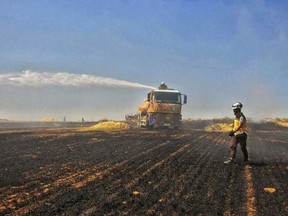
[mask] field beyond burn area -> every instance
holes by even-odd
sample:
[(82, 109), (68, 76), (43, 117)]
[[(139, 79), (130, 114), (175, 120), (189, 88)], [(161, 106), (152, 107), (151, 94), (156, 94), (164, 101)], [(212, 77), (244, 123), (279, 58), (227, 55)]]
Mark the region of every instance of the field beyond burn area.
[[(177, 131), (169, 130), (150, 130), (133, 128), (117, 131), (80, 131), (73, 128), (44, 128), (0, 129), (0, 215), (112, 215), (284, 215), (288, 215), (288, 128), (278, 126), (272, 123), (254, 124), (249, 124), (248, 150), (251, 161), (249, 165), (225, 165), (223, 161), (229, 159), (229, 138), (226, 132), (208, 132), (203, 129), (208, 125), (186, 123), (184, 128)], [(237, 161), (242, 161), (242, 153), (238, 145)]]

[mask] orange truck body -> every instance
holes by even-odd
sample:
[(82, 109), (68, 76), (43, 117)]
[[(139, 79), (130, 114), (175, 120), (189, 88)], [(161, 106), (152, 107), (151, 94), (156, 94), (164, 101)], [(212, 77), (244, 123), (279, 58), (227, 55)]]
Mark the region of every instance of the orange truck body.
[(170, 89), (156, 89), (148, 93), (147, 97), (142, 104), (138, 107), (138, 120), (137, 122), (138, 126), (143, 127), (151, 128), (152, 127), (160, 127), (179, 128), (181, 121), (182, 117), (181, 113), (182, 109), (182, 105), (187, 102), (187, 96), (182, 94), (178, 90)]

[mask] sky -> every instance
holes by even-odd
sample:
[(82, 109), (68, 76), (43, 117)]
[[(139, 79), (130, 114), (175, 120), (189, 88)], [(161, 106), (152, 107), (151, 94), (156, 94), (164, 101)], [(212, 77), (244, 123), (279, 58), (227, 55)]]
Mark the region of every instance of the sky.
[(54, 117), (60, 120), (75, 121), (83, 119), (88, 121), (104, 119), (124, 120), (125, 114), (136, 113), (138, 107), (152, 87), (156, 87), (162, 82), (188, 96), (188, 102), (183, 108), (183, 119), (233, 117), (232, 104), (239, 101), (243, 103), (243, 114), (252, 119), (259, 120), (269, 117), (288, 117), (288, 87), (288, 1), (284, 0), (209, 0), (205, 1), (197, 0), (108, 0), (63, 0), (59, 1), (43, 0), (0, 0), (0, 119), (21, 120), (39, 120), (44, 117)]

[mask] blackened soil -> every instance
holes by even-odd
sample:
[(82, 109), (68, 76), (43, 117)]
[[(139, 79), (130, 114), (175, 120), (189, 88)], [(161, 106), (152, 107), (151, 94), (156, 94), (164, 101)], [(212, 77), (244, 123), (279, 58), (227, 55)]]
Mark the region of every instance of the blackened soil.
[[(251, 163), (247, 165), (226, 165), (222, 162), (229, 158), (229, 138), (226, 133), (208, 132), (199, 129), (195, 130), (188, 127), (182, 130), (155, 130), (133, 129), (122, 131), (105, 131), (79, 132), (73, 129), (56, 128), (40, 128), (0, 130), (0, 215), (157, 215), (288, 215), (288, 130), (284, 128), (279, 129), (271, 127), (258, 127), (254, 125), (249, 134), (248, 147)], [(239, 147), (237, 154), (237, 160), (242, 161), (242, 154)], [(277, 190), (273, 193), (265, 192), (264, 188), (273, 188)]]

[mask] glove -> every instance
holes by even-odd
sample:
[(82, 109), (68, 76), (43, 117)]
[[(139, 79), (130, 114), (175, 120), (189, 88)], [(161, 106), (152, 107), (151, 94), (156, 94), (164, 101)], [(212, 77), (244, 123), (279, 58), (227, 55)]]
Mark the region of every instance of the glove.
[(231, 137), (234, 136), (234, 131), (233, 130), (229, 132), (229, 136)]

